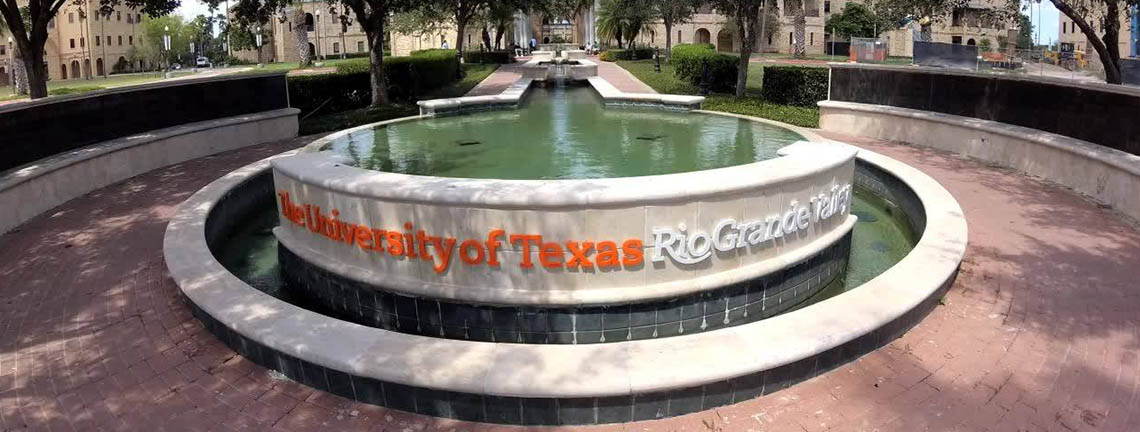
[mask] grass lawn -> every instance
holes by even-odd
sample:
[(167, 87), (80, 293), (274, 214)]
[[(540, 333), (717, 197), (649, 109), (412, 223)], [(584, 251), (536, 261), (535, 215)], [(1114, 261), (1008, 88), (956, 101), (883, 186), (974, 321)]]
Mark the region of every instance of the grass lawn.
[[(753, 63), (749, 66), (745, 97), (737, 98), (728, 94), (710, 94), (703, 106), (705, 110), (726, 112), (747, 115), (779, 121), (798, 126), (814, 128), (818, 127), (819, 115), (818, 108), (783, 105), (767, 102), (760, 95), (764, 64)], [(662, 63), (660, 73), (654, 72), (652, 60), (636, 60), (632, 61), (618, 61), (617, 64), (660, 93), (679, 94), (697, 94), (699, 89), (695, 86), (674, 76), (670, 65)]]
[[(395, 104), (378, 108), (364, 108), (317, 116), (300, 120), (300, 134), (304, 135), (321, 133), (350, 128), (355, 126), (418, 114), (418, 107), (413, 103)], [(430, 92), (419, 98), (424, 100), (429, 99), (457, 97), (464, 95), (498, 68), (498, 65), (465, 64), (464, 69), (466, 73), (465, 77), (448, 85)]]
[[(141, 84), (160, 80), (162, 76), (155, 72), (145, 72), (147, 73), (115, 74), (105, 77), (96, 77), (90, 80), (82, 79), (58, 80), (48, 81), (48, 87), (49, 95), (57, 95), (78, 93), (114, 87)], [(0, 100), (11, 100), (25, 98), (28, 96), (12, 94), (12, 86), (0, 87)]]
[[(831, 62), (844, 62), (848, 60), (848, 56), (837, 56), (822, 54), (810, 54), (806, 56), (808, 60), (815, 60)], [(765, 53), (763, 54), (753, 54), (754, 58), (758, 57), (767, 60), (790, 60), (794, 59), (793, 55), (782, 53)], [(881, 64), (909, 65), (913, 63), (913, 57), (889, 57)]]
[[(254, 65), (248, 65), (240, 67), (251, 67), (251, 69), (241, 73), (246, 74), (252, 74), (268, 72), (284, 72), (299, 69), (299, 63), (295, 62), (288, 63), (284, 62), (278, 63), (266, 63), (260, 69)], [(337, 58), (333, 59), (331, 58), (322, 62), (318, 61), (314, 63), (321, 63), (321, 66), (312, 66), (312, 68), (318, 68), (335, 67), (340, 63), (349, 62), (360, 58), (355, 58), (341, 59)]]

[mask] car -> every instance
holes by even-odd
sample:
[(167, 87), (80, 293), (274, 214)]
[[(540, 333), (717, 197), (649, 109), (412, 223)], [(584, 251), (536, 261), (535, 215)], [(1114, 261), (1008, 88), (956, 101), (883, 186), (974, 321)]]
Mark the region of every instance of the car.
[(198, 57), (196, 60), (196, 67), (201, 68), (210, 68), (213, 66), (212, 65), (207, 57)]

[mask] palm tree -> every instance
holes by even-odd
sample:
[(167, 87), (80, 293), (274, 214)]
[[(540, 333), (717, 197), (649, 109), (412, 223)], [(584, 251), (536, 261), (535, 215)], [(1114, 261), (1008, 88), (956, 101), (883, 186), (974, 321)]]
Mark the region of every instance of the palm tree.
[(652, 10), (647, 0), (607, 0), (602, 2), (597, 19), (597, 27), (599, 36), (607, 40), (616, 38), (619, 48), (624, 48), (623, 40), (629, 41), (632, 48), (635, 39), (641, 32), (651, 30)]
[[(13, 44), (11, 48), (11, 60), (10, 65), (12, 77), (13, 94), (27, 95), (29, 91), (27, 76), (27, 72), (23, 61), (23, 57), (19, 49), (18, 45)], [(0, 20), (0, 39), (10, 34), (5, 20)], [(28, 15), (27, 6), (19, 8), (26, 22)]]
[(805, 5), (803, 0), (796, 0), (791, 3), (796, 9), (793, 23), (794, 27), (795, 39), (793, 47), (793, 58), (806, 58), (805, 41), (805, 28), (806, 24), (805, 11)]

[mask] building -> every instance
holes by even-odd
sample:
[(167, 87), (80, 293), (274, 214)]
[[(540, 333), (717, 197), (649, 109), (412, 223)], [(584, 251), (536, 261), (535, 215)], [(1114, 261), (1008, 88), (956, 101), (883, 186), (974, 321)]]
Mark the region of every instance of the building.
[[(936, 21), (932, 29), (932, 41), (973, 45), (988, 45), (997, 49), (1003, 41), (1009, 40), (1010, 29), (1005, 23), (992, 21), (984, 17), (983, 9), (1001, 6), (992, 0), (974, 0), (968, 7), (957, 10), (952, 15)], [(730, 17), (720, 14), (710, 6), (702, 6), (689, 22), (673, 25), (673, 43), (711, 43), (722, 52), (738, 52), (742, 45), (739, 33)], [(584, 46), (598, 39), (596, 29), (581, 24), (592, 22), (600, 6), (597, 2), (570, 20), (551, 20), (536, 16), (520, 17), (516, 40), (527, 40), (533, 36), (541, 44), (562, 35), (573, 35), (573, 42)], [(831, 14), (841, 12), (849, 0), (804, 0), (805, 30), (805, 49), (808, 54), (823, 54), (832, 37), (824, 32), (826, 20)], [(774, 32), (766, 25), (762, 33), (770, 35), (758, 39), (754, 45), (754, 51), (791, 53), (795, 42), (793, 21), (797, 11), (794, 3), (775, 0), (775, 10), (780, 20)], [(888, 42), (891, 56), (913, 56), (913, 31), (908, 28), (887, 30), (880, 36)], [(665, 48), (665, 25), (659, 22), (654, 24), (652, 30), (641, 34), (635, 42), (639, 45)], [(836, 40), (847, 40), (840, 34)]]
[[(1135, 57), (1140, 56), (1140, 44), (1137, 39), (1140, 38), (1140, 9), (1133, 7), (1121, 13), (1118, 43), (1119, 52), (1122, 57)], [(1059, 14), (1060, 29), (1059, 42), (1063, 44), (1067, 43), (1073, 45), (1075, 51), (1086, 53), (1085, 58), (1091, 61), (1099, 61), (1099, 57), (1089, 45), (1087, 37), (1067, 15)], [(1103, 36), (1103, 18), (1095, 17), (1087, 21), (1096, 28), (1098, 38)]]
[[(116, 7), (107, 16), (90, 12), (98, 10), (99, 0), (83, 0), (82, 5), (68, 2), (48, 25), (49, 36), (45, 45), (45, 65), (49, 80), (91, 79), (119, 72), (126, 72), (144, 69), (147, 65), (143, 63), (131, 64), (128, 52), (136, 43), (141, 43), (143, 28), (141, 24), (142, 14), (123, 6)], [(6, 85), (11, 81), (13, 44), (10, 37), (0, 47), (0, 82)]]
[(330, 10), (327, 2), (323, 0), (305, 0), (288, 8), (284, 16), (272, 20), (262, 29), (263, 43), (260, 58), (256, 50), (234, 50), (233, 55), (238, 58), (253, 62), (299, 62), (299, 55), (293, 31), (297, 24), (293, 22), (297, 8), (303, 13), (304, 25), (308, 38), (310, 51), (314, 59), (362, 56), (368, 54), (367, 37), (359, 23), (355, 22), (355, 14), (349, 13), (351, 23), (343, 26)]

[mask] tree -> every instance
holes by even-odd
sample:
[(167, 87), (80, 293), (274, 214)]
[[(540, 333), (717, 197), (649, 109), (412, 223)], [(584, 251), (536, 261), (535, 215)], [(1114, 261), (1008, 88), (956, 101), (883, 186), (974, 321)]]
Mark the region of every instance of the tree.
[[(890, 22), (903, 22), (917, 20), (920, 27), (920, 34), (918, 40), (930, 41), (933, 24), (943, 21), (952, 15), (955, 10), (967, 8), (971, 0), (877, 0), (872, 7), (875, 14)], [(1000, 18), (1007, 12), (999, 9), (990, 9), (985, 12), (995, 18)], [(1017, 0), (1006, 0), (1012, 2)]]
[[(39, 65), (44, 64), (45, 46), (48, 36), (48, 24), (58, 13), (63, 6), (73, 0), (0, 0), (0, 13), (8, 28), (15, 45), (25, 62), (33, 66), (25, 68), (28, 78), (29, 92), (32, 99), (47, 97), (47, 71)], [(168, 14), (179, 6), (179, 0), (98, 0), (100, 10), (109, 11), (118, 6), (122, 5), (150, 16), (160, 16)], [(26, 18), (21, 12), (21, 5), (25, 2), (28, 12)]]
[[(142, 34), (138, 43), (133, 46), (128, 52), (128, 57), (132, 63), (142, 60), (150, 64), (161, 64), (165, 57), (173, 62), (190, 55), (189, 48), (190, 42), (194, 41), (192, 32), (178, 15), (168, 15), (160, 17), (144, 17), (142, 25)], [(163, 37), (168, 33), (171, 40), (169, 53), (164, 57), (164, 46)], [(120, 71), (112, 68), (115, 72)]]
[[(807, 58), (807, 51), (804, 46), (805, 27), (807, 26), (807, 18), (804, 14), (805, 10), (804, 0), (796, 0), (790, 2), (791, 5), (796, 7), (796, 17), (792, 19), (792, 28), (795, 28), (796, 36), (796, 43), (792, 43), (792, 57), (799, 58)], [(790, 5), (785, 1), (784, 5)]]
[(1018, 13), (1018, 23), (1019, 27), (1016, 44), (1018, 49), (1032, 49), (1034, 45), (1032, 37), (1034, 27), (1029, 17), (1026, 14)]
[[(412, 8), (416, 4), (416, 0), (326, 0), (325, 4), (329, 9), (330, 17), (339, 19), (351, 12), (365, 33), (369, 52), (371, 99), (371, 106), (379, 106), (388, 104), (387, 81), (384, 72), (384, 41), (386, 34), (386, 24), (390, 14), (402, 12)], [(243, 25), (267, 21), (270, 17), (283, 15), (294, 0), (239, 0), (233, 9), (236, 20)], [(212, 7), (216, 7), (224, 0), (205, 0)], [(303, 14), (301, 21), (300, 33), (305, 33)]]
[[(1119, 48), (1121, 13), (1130, 11), (1131, 7), (1140, 4), (1137, 0), (1049, 0), (1059, 11), (1070, 19), (1079, 28), (1089, 41), (1089, 45), (1096, 51), (1101, 62), (1104, 66), (1106, 82), (1113, 84), (1122, 84), (1121, 64)], [(1103, 34), (1098, 38), (1096, 30), (1097, 26), (1103, 30)]]
[[(11, 60), (11, 67), (13, 79), (12, 85), (14, 89), (14, 93), (20, 95), (24, 95), (28, 94), (28, 89), (27, 74), (24, 62), (18, 46), (12, 47)], [(5, 21), (0, 20), (0, 36), (4, 36), (9, 34), (9, 30)], [(28, 12), (26, 7), (22, 7), (20, 10), (22, 16), (27, 21)]]
[(846, 4), (842, 11), (827, 18), (825, 26), (825, 31), (830, 34), (851, 37), (873, 38), (878, 37), (878, 31), (888, 29), (887, 23), (875, 14), (862, 3), (851, 2)]
[(736, 97), (743, 97), (746, 89), (749, 63), (754, 43), (757, 37), (759, 23), (761, 16), (760, 12), (763, 0), (714, 0), (713, 3), (717, 10), (730, 16), (735, 22), (736, 27), (740, 29), (742, 42), (739, 57), (737, 82), (735, 92)]
[(662, 20), (665, 28), (665, 38), (666, 44), (665, 51), (666, 61), (670, 61), (672, 43), (671, 39), (673, 26), (677, 24), (683, 24), (692, 18), (700, 4), (700, 0), (659, 0), (654, 3), (655, 11), (655, 15)]
[(599, 37), (606, 39), (616, 39), (619, 48), (623, 48), (623, 39), (629, 42), (629, 47), (633, 48), (635, 39), (640, 33), (651, 29), (650, 23), (654, 19), (653, 10), (650, 0), (604, 0), (598, 12), (597, 25)]
[(303, 8), (303, 2), (300, 6), (293, 9), (291, 18), (283, 21), (290, 26), (291, 32), (294, 36), (294, 42), (297, 48), (298, 56), (298, 65), (302, 68), (311, 66), (313, 62), (313, 53), (311, 51), (308, 36), (308, 28), (307, 15)]

